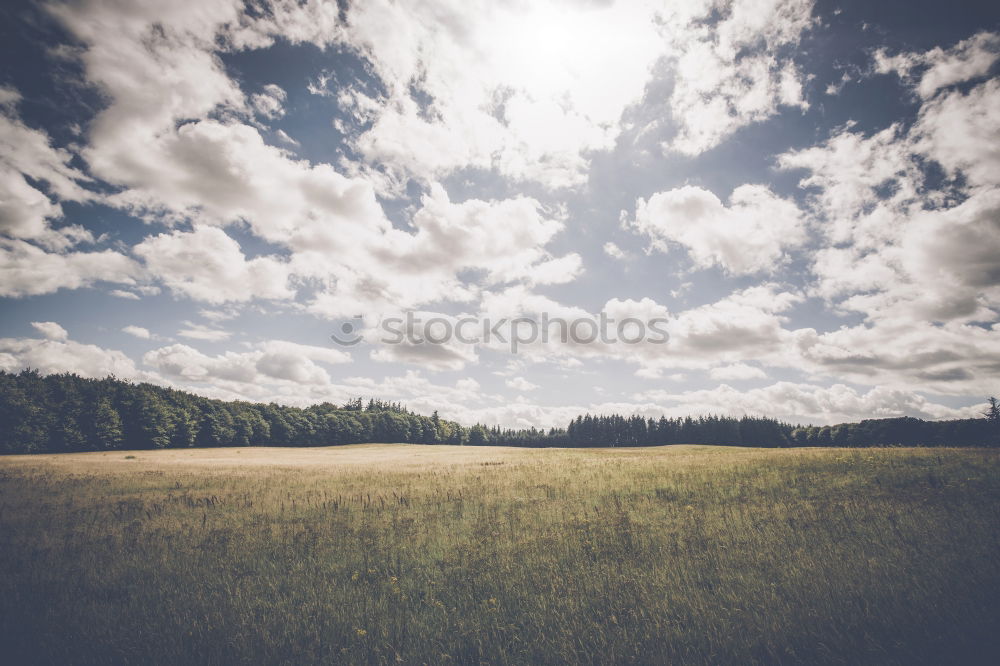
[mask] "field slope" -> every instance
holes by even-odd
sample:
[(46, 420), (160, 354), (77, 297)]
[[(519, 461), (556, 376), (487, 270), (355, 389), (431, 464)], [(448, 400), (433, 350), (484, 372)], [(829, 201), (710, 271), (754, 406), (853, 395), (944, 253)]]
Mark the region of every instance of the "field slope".
[(538, 450), (404, 445), (365, 445), (318, 449), (204, 449), (0, 457), (0, 659), (7, 663), (534, 663), (1000, 663), (1000, 452), (980, 449), (756, 449), (680, 446), (645, 449)]

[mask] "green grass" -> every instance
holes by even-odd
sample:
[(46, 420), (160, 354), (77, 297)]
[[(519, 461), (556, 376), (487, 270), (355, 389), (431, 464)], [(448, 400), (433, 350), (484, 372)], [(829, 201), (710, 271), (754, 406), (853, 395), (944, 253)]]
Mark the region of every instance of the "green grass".
[(1000, 663), (1000, 452), (968, 449), (772, 450), (684, 446), (637, 450), (536, 450), (371, 445), (323, 449), (225, 449), (0, 458), (0, 661), (7, 663), (311, 663), (437, 664), (580, 663)]

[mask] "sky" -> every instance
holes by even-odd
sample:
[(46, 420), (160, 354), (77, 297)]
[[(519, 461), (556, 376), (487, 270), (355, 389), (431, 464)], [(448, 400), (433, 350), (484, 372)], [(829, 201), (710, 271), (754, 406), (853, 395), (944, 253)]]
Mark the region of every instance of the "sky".
[[(793, 422), (821, 424), (906, 415), (929, 419), (975, 417), (1000, 384), (1000, 6), (993, 2), (769, 0), (543, 1), (108, 0), (14, 1), (0, 6), (0, 367), (147, 381), (218, 398), (305, 405), (362, 396), (401, 401), (417, 412), (508, 427), (563, 426), (577, 413), (769, 415)], [(525, 335), (542, 318), (611, 328), (611, 337)]]

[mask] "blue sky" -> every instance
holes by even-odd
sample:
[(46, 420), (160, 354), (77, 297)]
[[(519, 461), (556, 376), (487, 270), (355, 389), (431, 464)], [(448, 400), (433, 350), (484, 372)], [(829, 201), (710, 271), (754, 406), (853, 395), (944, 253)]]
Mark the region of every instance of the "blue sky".
[[(117, 376), (183, 388), (214, 397), (305, 404), (373, 395), (458, 419), (515, 426), (559, 426), (582, 410), (657, 414), (763, 413), (799, 422), (825, 423), (906, 414), (931, 419), (975, 415), (1000, 376), (1000, 12), (993, 3), (744, 1), (479, 3), (473, 2), (121, 2), (7, 2), (0, 11), (0, 368)], [(541, 317), (661, 320), (669, 342), (574, 344), (556, 340), (523, 345), (517, 353), (494, 341), (387, 344), (380, 323), (404, 314), (495, 322)], [(364, 341), (341, 347), (329, 337), (349, 321)]]

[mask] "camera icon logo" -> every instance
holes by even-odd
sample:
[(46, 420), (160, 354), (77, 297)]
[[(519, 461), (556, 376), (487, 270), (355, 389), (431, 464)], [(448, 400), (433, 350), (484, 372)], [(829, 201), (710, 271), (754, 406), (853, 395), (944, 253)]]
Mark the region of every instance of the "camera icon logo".
[(350, 320), (346, 321), (339, 326), (339, 331), (335, 331), (330, 337), (337, 344), (343, 346), (352, 346), (357, 344), (362, 341), (363, 337), (360, 332), (363, 330), (363, 317), (360, 315), (355, 315)]

